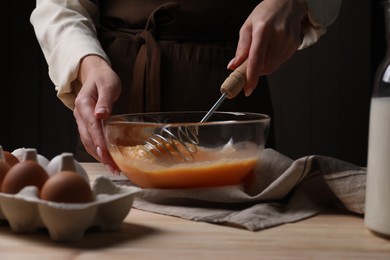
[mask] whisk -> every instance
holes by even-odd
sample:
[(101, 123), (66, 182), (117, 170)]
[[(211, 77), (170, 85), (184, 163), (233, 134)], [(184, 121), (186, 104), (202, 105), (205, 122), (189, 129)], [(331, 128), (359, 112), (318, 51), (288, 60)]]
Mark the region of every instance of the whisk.
[[(144, 143), (143, 150), (154, 157), (164, 162), (170, 161), (179, 162), (189, 162), (194, 160), (194, 156), (193, 154), (197, 152), (197, 146), (199, 143), (198, 134), (199, 132), (197, 127), (193, 126), (191, 127), (187, 126), (185, 127), (178, 127), (176, 136), (168, 127), (161, 129), (160, 133), (148, 138)], [(246, 84), (246, 68), (247, 62), (246, 60), (230, 74), (223, 83), (220, 88), (221, 96), (217, 101), (200, 121), (200, 123), (205, 122), (211, 117), (214, 112), (222, 103), (226, 98), (231, 99), (237, 96)]]

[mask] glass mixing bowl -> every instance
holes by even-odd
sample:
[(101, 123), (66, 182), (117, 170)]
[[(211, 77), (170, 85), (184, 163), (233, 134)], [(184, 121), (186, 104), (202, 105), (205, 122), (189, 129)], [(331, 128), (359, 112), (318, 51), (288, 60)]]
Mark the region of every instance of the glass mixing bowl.
[(105, 138), (109, 153), (123, 174), (134, 184), (143, 188), (196, 188), (238, 184), (253, 171), (254, 167), (261, 159), (261, 155), (266, 143), (271, 118), (265, 114), (234, 112), (216, 112), (205, 122), (199, 122), (208, 111), (198, 111), (196, 112), (169, 112), (149, 113), (114, 115), (102, 121)]

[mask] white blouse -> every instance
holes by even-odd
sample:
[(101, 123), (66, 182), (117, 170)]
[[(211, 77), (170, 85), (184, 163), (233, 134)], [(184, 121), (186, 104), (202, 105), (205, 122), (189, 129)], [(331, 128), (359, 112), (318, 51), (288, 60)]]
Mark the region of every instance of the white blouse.
[[(84, 57), (92, 54), (100, 56), (110, 63), (109, 59), (102, 48), (96, 36), (96, 30), (95, 26), (98, 22), (98, 11), (96, 6), (88, 0), (71, 1), (67, 0), (36, 0), (36, 7), (31, 14), (30, 21), (34, 28), (36, 36), (49, 67), (49, 76), (55, 86), (58, 98), (70, 109), (74, 108), (75, 93), (73, 88), (78, 88), (76, 79), (78, 72), (80, 60)], [(299, 49), (305, 48), (315, 43), (326, 32), (326, 28), (336, 20), (341, 4), (341, 0), (306, 0), (308, 5), (308, 17), (311, 24), (309, 28), (305, 31), (304, 39)]]

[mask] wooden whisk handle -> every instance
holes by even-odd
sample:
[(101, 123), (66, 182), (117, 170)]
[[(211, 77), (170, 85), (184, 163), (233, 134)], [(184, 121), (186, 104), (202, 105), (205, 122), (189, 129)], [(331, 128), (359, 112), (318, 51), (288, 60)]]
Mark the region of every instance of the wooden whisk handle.
[(226, 79), (221, 86), (220, 90), (223, 95), (224, 93), (227, 98), (231, 99), (237, 96), (244, 87), (245, 86), (247, 81), (246, 78), (247, 60), (245, 60), (242, 64), (233, 71)]

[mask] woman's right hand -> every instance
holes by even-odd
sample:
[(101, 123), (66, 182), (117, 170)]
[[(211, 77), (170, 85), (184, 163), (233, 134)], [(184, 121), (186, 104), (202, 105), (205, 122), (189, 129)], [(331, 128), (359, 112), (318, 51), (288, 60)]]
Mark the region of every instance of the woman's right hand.
[(247, 84), (244, 88), (245, 95), (249, 96), (256, 87), (260, 76), (268, 75), (275, 71), (284, 63), (293, 56), (302, 42), (303, 36), (303, 27), (307, 22), (307, 4), (305, 0), (262, 0), (256, 7), (249, 16), (241, 28), (235, 58), (228, 64), (228, 68), (232, 70), (236, 69), (246, 58), (247, 60)]
[(95, 55), (91, 55), (83, 58), (80, 64), (78, 79), (82, 86), (75, 100), (75, 106), (73, 113), (77, 123), (81, 140), (87, 152), (96, 159), (104, 164), (114, 173), (119, 173), (119, 169), (109, 154), (105, 143), (104, 138), (101, 120), (111, 115), (113, 104), (119, 98), (121, 91), (121, 82), (119, 77), (112, 69), (105, 59)]

